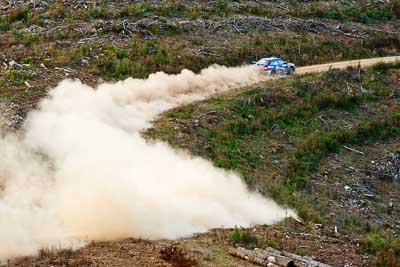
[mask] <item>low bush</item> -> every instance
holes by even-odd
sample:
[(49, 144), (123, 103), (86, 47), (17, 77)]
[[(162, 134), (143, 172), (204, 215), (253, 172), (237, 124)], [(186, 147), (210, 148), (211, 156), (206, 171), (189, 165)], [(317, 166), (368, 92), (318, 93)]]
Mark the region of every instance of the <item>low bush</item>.
[(381, 267), (396, 267), (400, 266), (400, 237), (395, 237), (389, 229), (385, 232), (372, 232), (367, 236), (362, 245), (363, 251), (368, 254), (376, 256), (374, 262), (376, 266)]
[(24, 8), (15, 9), (10, 11), (6, 17), (7, 22), (10, 24), (17, 21), (21, 21), (25, 24), (29, 24), (30, 20), (32, 16), (30, 8), (26, 7), (22, 7)]
[(80, 54), (85, 57), (88, 57), (90, 53), (90, 49), (89, 47), (85, 45), (81, 45), (80, 48)]
[(257, 242), (256, 238), (247, 233), (246, 231), (241, 229), (237, 227), (235, 227), (230, 236), (233, 243), (236, 244), (249, 244), (255, 242)]
[(110, 17), (110, 14), (108, 13), (108, 9), (106, 4), (105, 3), (100, 7), (96, 7), (94, 6), (89, 8), (86, 14), (86, 19), (89, 21), (95, 19), (102, 18), (106, 18)]
[(28, 33), (23, 35), (24, 42), (27, 47), (29, 47), (33, 44), (38, 40), (38, 38), (30, 33)]

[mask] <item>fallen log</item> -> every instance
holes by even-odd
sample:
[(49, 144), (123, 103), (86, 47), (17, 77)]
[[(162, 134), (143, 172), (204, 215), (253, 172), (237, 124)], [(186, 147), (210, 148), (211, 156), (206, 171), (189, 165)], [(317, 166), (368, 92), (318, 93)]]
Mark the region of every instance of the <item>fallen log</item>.
[(238, 247), (229, 249), (229, 253), (234, 256), (247, 260), (258, 265), (272, 267), (276, 266), (283, 267), (331, 267), (331, 266), (311, 259), (307, 257), (304, 257), (284, 251), (280, 251), (269, 247), (264, 250), (262, 249), (249, 250), (242, 247)]

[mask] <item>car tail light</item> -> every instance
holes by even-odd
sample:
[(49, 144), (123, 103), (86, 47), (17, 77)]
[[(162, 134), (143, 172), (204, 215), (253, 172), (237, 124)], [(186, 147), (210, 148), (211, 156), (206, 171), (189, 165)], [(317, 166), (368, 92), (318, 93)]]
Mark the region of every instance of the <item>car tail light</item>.
[(264, 70), (268, 70), (268, 66), (266, 66), (265, 65)]

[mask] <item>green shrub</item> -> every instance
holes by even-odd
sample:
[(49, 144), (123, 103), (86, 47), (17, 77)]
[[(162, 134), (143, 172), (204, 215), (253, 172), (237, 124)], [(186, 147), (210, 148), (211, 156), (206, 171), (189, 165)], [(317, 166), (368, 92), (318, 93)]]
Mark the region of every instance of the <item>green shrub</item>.
[(6, 17), (4, 16), (0, 16), (0, 32), (8, 31), (10, 27), (10, 23), (8, 22)]
[(156, 43), (153, 41), (147, 41), (143, 43), (143, 44), (139, 49), (139, 55), (143, 57), (144, 56), (149, 55), (156, 54), (158, 50)]
[(391, 9), (387, 7), (382, 7), (378, 8), (374, 8), (368, 9), (367, 8), (366, 15), (373, 20), (382, 21), (386, 22), (386, 21), (390, 20), (393, 16), (393, 13)]
[(361, 9), (354, 5), (353, 5), (349, 7), (348, 7), (344, 10), (344, 14), (347, 18), (351, 18), (351, 20), (356, 21), (360, 21), (362, 16), (362, 12)]
[(8, 23), (12, 23), (18, 21), (23, 21), (24, 24), (29, 24), (31, 17), (31, 12), (30, 8), (26, 7), (18, 9), (14, 10), (13, 10), (9, 13), (7, 17)]
[(100, 17), (100, 10), (98, 8), (94, 7), (90, 7), (87, 12), (86, 17), (88, 20), (95, 19), (99, 17)]
[(87, 20), (91, 20), (93, 19), (100, 18), (101, 16), (101, 12), (99, 8), (95, 7), (90, 7), (87, 12), (86, 16)]
[(21, 84), (25, 81), (32, 79), (32, 74), (31, 74), (28, 72), (15, 70), (11, 70), (7, 73), (6, 78), (11, 82), (16, 85), (20, 85)]
[(68, 38), (68, 33), (63, 31), (59, 31), (61, 32), (56, 32), (49, 36), (49, 39), (54, 41), (59, 40), (64, 40)]
[(29, 47), (30, 46), (38, 39), (30, 33), (26, 33), (28, 34), (24, 34), (23, 37), (25, 44), (25, 45)]
[(141, 3), (137, 5), (136, 6), (132, 15), (138, 17), (147, 16), (152, 15), (154, 9), (153, 8), (150, 4), (145, 3)]
[(228, 2), (225, 0), (218, 0), (216, 3), (216, 7), (219, 12), (223, 13), (227, 13), (229, 12), (228, 7)]
[(89, 47), (85, 45), (81, 45), (80, 48), (80, 54), (85, 57), (88, 57), (90, 52), (90, 51)]
[(400, 62), (395, 62), (397, 63), (386, 64), (388, 63), (379, 63), (373, 66), (372, 69), (375, 73), (379, 74), (383, 74), (384, 75), (388, 74), (390, 69), (399, 69), (400, 67)]
[(369, 234), (363, 242), (362, 247), (365, 253), (370, 254), (375, 256), (374, 265), (381, 267), (396, 267), (400, 266), (400, 237), (394, 237), (391, 231), (387, 230), (386, 232), (373, 232)]
[(155, 57), (155, 61), (157, 65), (157, 66), (161, 66), (168, 63), (172, 61), (173, 59), (170, 57), (169, 52), (165, 47), (161, 47), (160, 50), (159, 48)]
[(122, 59), (118, 59), (116, 62), (115, 67), (115, 71), (114, 76), (117, 77), (123, 77), (130, 74), (130, 67), (131, 63), (129, 59), (128, 58), (124, 58)]
[(380, 63), (377, 64), (372, 67), (373, 71), (379, 74), (387, 74), (392, 67), (390, 64)]
[(96, 6), (93, 6), (88, 9), (86, 13), (86, 18), (87, 20), (91, 20), (101, 18), (107, 18), (110, 16), (106, 2), (104, 1), (100, 7)]
[(25, 64), (33, 65), (31, 64), (33, 64), (33, 60), (32, 57), (28, 56), (30, 57), (26, 57), (22, 58), (21, 62)]
[(235, 227), (235, 228), (231, 233), (231, 240), (232, 240), (234, 244), (238, 244), (242, 242), (243, 237), (243, 233), (242, 232), (239, 228)]
[(12, 29), (11, 34), (14, 39), (18, 40), (22, 39), (23, 35), (21, 32), (15, 29)]
[(368, 235), (368, 236), (364, 246), (364, 250), (369, 254), (371, 254), (375, 253), (380, 250), (384, 248), (385, 244), (386, 241), (384, 237), (377, 233), (372, 233)]
[(343, 17), (342, 16), (339, 12), (331, 10), (327, 10), (329, 11), (324, 12), (323, 17), (329, 19), (339, 20)]
[(367, 25), (370, 26), (373, 24), (373, 20), (368, 16), (366, 15), (362, 17), (361, 21), (362, 23)]
[(231, 233), (230, 237), (234, 244), (243, 244), (256, 243), (257, 241), (257, 239), (246, 232), (240, 229), (239, 229), (236, 225), (234, 229)]

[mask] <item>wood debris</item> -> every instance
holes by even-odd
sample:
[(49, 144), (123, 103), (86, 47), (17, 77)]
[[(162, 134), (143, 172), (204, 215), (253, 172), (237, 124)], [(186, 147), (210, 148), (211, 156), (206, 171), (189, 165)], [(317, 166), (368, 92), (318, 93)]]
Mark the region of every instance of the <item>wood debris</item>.
[(342, 146), (347, 150), (348, 150), (352, 152), (354, 152), (361, 155), (365, 155), (365, 153), (361, 151), (355, 149), (347, 146)]
[(378, 176), (378, 177), (385, 178), (389, 178), (394, 180), (400, 182), (400, 153), (398, 152), (396, 153), (390, 153), (385, 156), (381, 159), (376, 161), (371, 162), (372, 164), (371, 168), (367, 171)]
[(269, 247), (264, 250), (262, 249), (249, 250), (242, 247), (237, 247), (229, 250), (230, 254), (247, 260), (253, 263), (263, 266), (273, 266), (285, 267), (289, 266), (308, 267), (331, 267), (330, 265), (318, 262), (308, 257), (304, 257), (284, 251), (280, 251)]
[(196, 31), (210, 31), (212, 32), (223, 31), (244, 33), (255, 29), (267, 31), (288, 32), (309, 32), (323, 34), (339, 35), (360, 38), (364, 38), (367, 34), (367, 33), (355, 28), (346, 28), (339, 24), (334, 24), (312, 19), (288, 18), (275, 18), (271, 19), (253, 16), (237, 16), (239, 17), (229, 18), (221, 20), (206, 20), (200, 19), (189, 21), (181, 21), (177, 24), (184, 29)]

